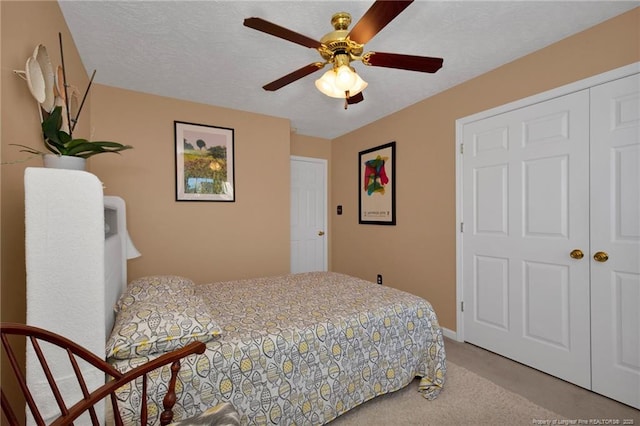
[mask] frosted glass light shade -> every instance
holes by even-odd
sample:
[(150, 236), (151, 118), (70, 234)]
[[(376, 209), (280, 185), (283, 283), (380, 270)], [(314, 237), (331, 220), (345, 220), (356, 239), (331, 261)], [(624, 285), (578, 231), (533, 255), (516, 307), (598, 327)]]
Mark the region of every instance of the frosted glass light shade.
[[(316, 80), (315, 84), (318, 90), (324, 94), (331, 97), (344, 99), (346, 96), (345, 92), (349, 91), (349, 96), (353, 96), (359, 93), (369, 85), (360, 76), (347, 66), (341, 66), (337, 71), (333, 69), (327, 71), (320, 79)], [(340, 72), (346, 72), (343, 68), (347, 69), (350, 76), (343, 79), (340, 84), (337, 80), (342, 76)], [(353, 80), (349, 86), (345, 86), (344, 82), (351, 78), (352, 76)]]
[(336, 70), (335, 86), (343, 92), (351, 89), (356, 81), (356, 74), (352, 71), (350, 67), (346, 65), (342, 65)]
[(363, 91), (368, 85), (368, 83), (361, 78), (358, 74), (355, 74), (356, 78), (356, 80), (354, 84), (350, 90), (349, 91), (350, 96), (353, 96)]
[(338, 90), (335, 85), (336, 73), (332, 70), (328, 70), (330, 71), (325, 72), (322, 77), (315, 81), (315, 85), (319, 91), (328, 96), (337, 98), (344, 97), (344, 93)]

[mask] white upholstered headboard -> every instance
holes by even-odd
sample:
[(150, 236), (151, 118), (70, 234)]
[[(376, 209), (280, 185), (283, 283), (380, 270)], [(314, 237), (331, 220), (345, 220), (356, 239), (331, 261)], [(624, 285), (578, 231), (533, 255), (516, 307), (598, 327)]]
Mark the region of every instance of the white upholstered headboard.
[[(83, 171), (40, 168), (26, 168), (24, 177), (25, 191), (25, 246), (27, 281), (27, 323), (50, 330), (73, 340), (99, 356), (105, 356), (105, 344), (114, 322), (114, 305), (127, 284), (127, 235), (125, 204), (120, 197), (104, 196), (102, 184), (95, 175)], [(76, 380), (65, 354), (47, 355), (58, 383), (70, 382), (69, 386), (62, 386), (63, 392), (78, 392)], [(33, 351), (27, 351), (27, 380), (31, 389), (48, 389)], [(97, 370), (90, 368), (85, 371), (88, 387), (93, 390), (104, 383), (104, 374)], [(49, 392), (36, 392), (35, 398), (44, 398), (42, 407), (50, 406), (51, 412), (44, 408), (43, 417), (58, 412), (54, 401), (45, 399)]]
[[(105, 356), (105, 264), (104, 205), (102, 184), (95, 175), (83, 171), (40, 168), (26, 168), (24, 177), (25, 193), (25, 240), (27, 315), (27, 324), (44, 328), (69, 338), (96, 354)], [(27, 382), (35, 397), (46, 421), (58, 411), (49, 391), (38, 361), (32, 350), (27, 350)], [(68, 396), (81, 397), (73, 371), (64, 353), (56, 352), (46, 356), (62, 392)], [(104, 374), (99, 370), (82, 366), (89, 389), (94, 389), (104, 383)]]
[[(116, 196), (104, 196), (101, 183), (94, 174), (80, 171), (40, 168), (26, 168), (25, 173), (25, 205), (27, 292), (27, 322), (62, 334), (81, 344), (97, 354), (101, 354), (114, 322), (114, 306), (127, 284), (127, 242), (126, 209), (124, 200)], [(105, 331), (98, 334), (97, 329)]]
[(68, 337), (98, 354), (104, 351), (105, 336), (104, 329), (105, 306), (104, 297), (104, 213), (102, 184), (95, 175), (82, 171), (40, 168), (26, 168), (25, 173), (25, 236), (27, 284), (27, 320), (29, 324), (45, 328)]

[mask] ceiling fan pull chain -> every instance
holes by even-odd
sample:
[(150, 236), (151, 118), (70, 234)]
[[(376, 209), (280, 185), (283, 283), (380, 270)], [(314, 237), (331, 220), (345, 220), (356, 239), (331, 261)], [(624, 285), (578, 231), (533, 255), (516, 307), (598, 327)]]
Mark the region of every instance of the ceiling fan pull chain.
[(346, 110), (348, 107), (348, 101), (350, 96), (349, 95), (349, 90), (345, 91), (345, 98), (344, 109)]

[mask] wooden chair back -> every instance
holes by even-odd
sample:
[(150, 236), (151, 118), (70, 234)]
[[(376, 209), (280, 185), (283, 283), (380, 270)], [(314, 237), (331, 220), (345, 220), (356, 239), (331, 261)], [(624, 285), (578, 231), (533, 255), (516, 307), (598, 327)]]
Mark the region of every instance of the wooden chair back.
[[(78, 344), (62, 336), (44, 329), (22, 324), (0, 322), (2, 348), (14, 374), (15, 382), (26, 402), (27, 409), (32, 415), (37, 425), (46, 425), (43, 416), (34, 398), (33, 391), (29, 389), (24, 368), (16, 355), (17, 348), (24, 348), (26, 344), (31, 346), (41, 366), (52, 394), (60, 411), (60, 416), (49, 425), (56, 426), (69, 425), (86, 412), (89, 416), (93, 425), (98, 425), (106, 423), (94, 406), (109, 397), (115, 425), (124, 425), (120, 414), (115, 391), (124, 385), (141, 377), (142, 385), (142, 400), (140, 417), (141, 425), (147, 425), (147, 374), (167, 364), (171, 364), (171, 374), (163, 404), (164, 410), (160, 417), (161, 425), (168, 425), (173, 419), (173, 407), (176, 401), (175, 387), (181, 359), (192, 354), (202, 354), (206, 346), (200, 342), (194, 342), (180, 349), (165, 354), (125, 373), (120, 372), (108, 363)], [(47, 342), (66, 351), (83, 396), (79, 401), (65, 401), (59, 386), (53, 376), (51, 368), (47, 361), (41, 342)], [(91, 392), (87, 388), (86, 379), (79, 366), (78, 360), (82, 360), (105, 373), (106, 383)], [(23, 424), (20, 420), (25, 412), (24, 407), (12, 407), (4, 391), (0, 386), (0, 393), (2, 413), (10, 426)]]

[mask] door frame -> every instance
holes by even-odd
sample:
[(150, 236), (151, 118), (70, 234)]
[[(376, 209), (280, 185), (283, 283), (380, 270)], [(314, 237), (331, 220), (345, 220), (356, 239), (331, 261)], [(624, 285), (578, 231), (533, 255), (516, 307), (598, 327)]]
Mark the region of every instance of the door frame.
[[(329, 260), (329, 253), (330, 233), (328, 229), (328, 213), (329, 209), (328, 202), (328, 160), (319, 158), (290, 155), (290, 164), (295, 161), (298, 162), (313, 163), (322, 165), (324, 185), (323, 203), (325, 207), (323, 213), (323, 225), (325, 234), (324, 257), (323, 267), (326, 272), (328, 270)], [(290, 191), (292, 186), (290, 183)], [(290, 222), (290, 229), (291, 227), (291, 220)], [(290, 271), (292, 265), (290, 265)]]
[(464, 315), (462, 309), (464, 300), (463, 251), (463, 234), (462, 230), (463, 198), (463, 157), (462, 153), (464, 136), (463, 131), (466, 124), (510, 111), (586, 89), (640, 72), (640, 61), (632, 64), (618, 68), (534, 95), (487, 110), (465, 117), (456, 120), (455, 150), (456, 154), (455, 168), (456, 178), (456, 265), (456, 322), (455, 341), (465, 342), (464, 329)]

